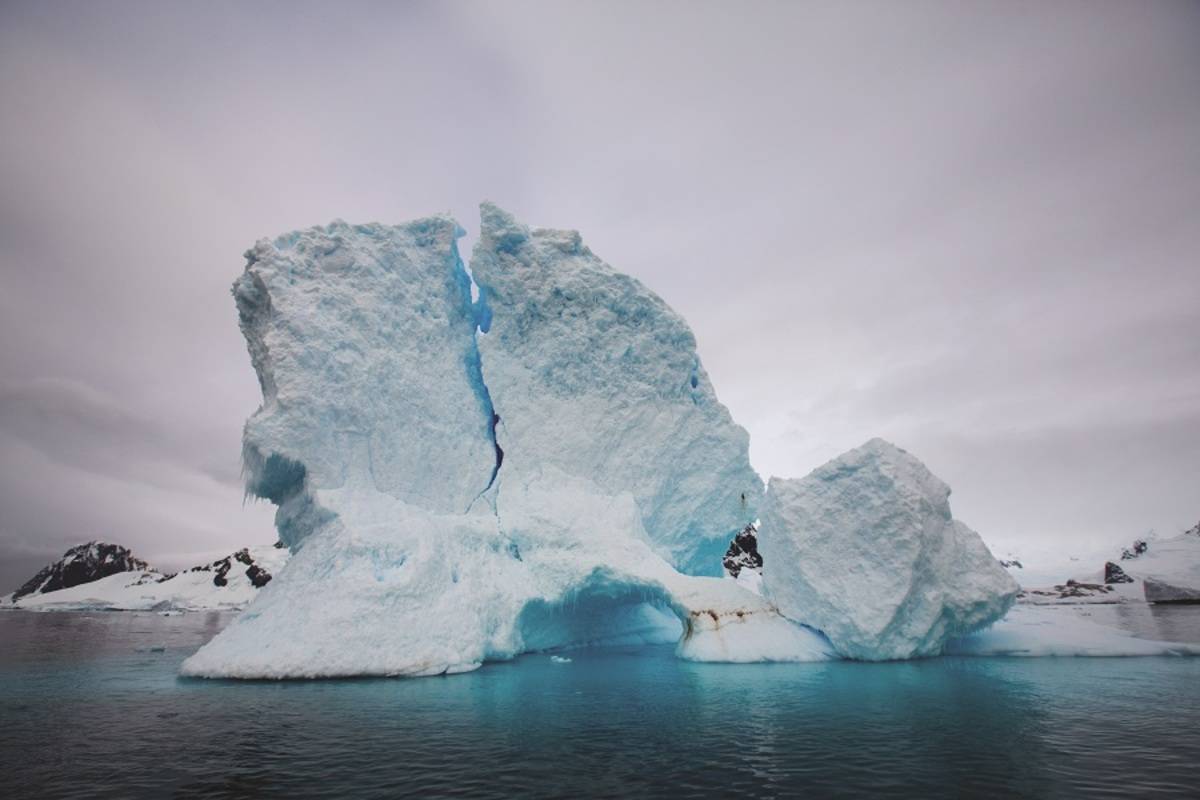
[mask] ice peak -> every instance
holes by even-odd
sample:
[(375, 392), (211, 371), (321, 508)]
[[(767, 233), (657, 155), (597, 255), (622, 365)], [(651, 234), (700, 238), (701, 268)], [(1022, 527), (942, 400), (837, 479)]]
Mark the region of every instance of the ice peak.
[(904, 449), (880, 437), (873, 437), (857, 449), (880, 453), (887, 452), (908, 453)]
[[(835, 482), (848, 475), (862, 471), (873, 476), (875, 480), (892, 482), (898, 492), (907, 494), (920, 493), (927, 496), (940, 498), (937, 507), (943, 510), (946, 518), (950, 519), (947, 501), (951, 492), (950, 487), (931, 472), (924, 463), (907, 451), (881, 438), (876, 437), (817, 468), (811, 474), (810, 478), (831, 482)], [(773, 477), (770, 484), (786, 480)]]
[(518, 222), (513, 215), (490, 201), (485, 201), (480, 204), (481, 226), (480, 241), (500, 252), (513, 253), (530, 238), (530, 232), (528, 227)]

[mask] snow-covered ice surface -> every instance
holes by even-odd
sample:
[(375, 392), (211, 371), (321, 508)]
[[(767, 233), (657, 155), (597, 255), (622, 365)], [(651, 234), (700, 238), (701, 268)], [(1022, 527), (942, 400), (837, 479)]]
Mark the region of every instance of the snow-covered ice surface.
[(785, 616), (821, 630), (843, 656), (866, 660), (900, 659), (938, 654), (948, 639), (976, 630), (1002, 617), (1012, 604), (1019, 588), (973, 531), (951, 517), (948, 487), (911, 454), (882, 440), (876, 439), (829, 462), (801, 480), (770, 479), (757, 545), (764, 559), (763, 590)]
[(1117, 561), (1122, 570), (1136, 582), (1130, 586), (1144, 585), (1144, 599), (1155, 602), (1184, 601), (1200, 601), (1200, 524), (1190, 531), (1169, 539), (1152, 539), (1148, 541), (1145, 551), (1131, 558)]
[[(138, 611), (154, 610), (159, 611), (238, 610), (247, 606), (259, 592), (247, 574), (248, 566), (230, 556), (231, 566), (222, 576), (224, 586), (214, 582), (215, 570), (209, 565), (180, 572), (170, 577), (149, 568), (119, 572), (90, 582), (51, 592), (27, 595), (7, 604), (12, 608), (36, 611), (91, 610)], [(254, 565), (270, 574), (273, 580), (288, 561), (289, 551), (267, 545), (246, 549)]]
[(249, 492), (277, 502), (279, 533), (296, 551), (286, 573), (263, 590), (252, 606), (183, 666), (185, 674), (226, 677), (312, 677), (346, 675), (421, 675), (457, 672), (528, 651), (555, 650), (594, 642), (677, 639), (681, 657), (710, 660), (809, 660), (833, 655), (822, 635), (785, 619), (761, 597), (730, 580), (683, 573), (721, 574), (721, 555), (733, 534), (753, 519), (762, 484), (748, 464), (746, 435), (714, 396), (686, 324), (651, 292), (596, 259), (573, 232), (531, 231), (485, 203), (481, 238), (473, 257), (481, 298), (471, 305), (469, 279), (455, 249), (456, 223), (442, 217), (394, 227), (333, 225), (258, 243), (233, 291), (265, 401), (247, 425), (244, 446)]
[[(1051, 580), (1022, 581), (1024, 591), (1019, 602), (1042, 605), (1080, 605), (1131, 602), (1192, 602), (1200, 598), (1200, 525), (1178, 536), (1164, 539), (1154, 538), (1139, 540), (1143, 546), (1096, 553), (1085, 559), (1074, 559)], [(1106, 582), (1109, 562), (1128, 578), (1128, 582)]]
[(1013, 565), (1007, 570), (1023, 589), (1038, 588), (1064, 583), (1067, 578), (1081, 578), (1097, 574), (1105, 560), (1117, 557), (1110, 547), (1099, 545), (1065, 545), (1045, 542), (1033, 543), (993, 540), (985, 530), (982, 534), (990, 550), (1003, 561)]

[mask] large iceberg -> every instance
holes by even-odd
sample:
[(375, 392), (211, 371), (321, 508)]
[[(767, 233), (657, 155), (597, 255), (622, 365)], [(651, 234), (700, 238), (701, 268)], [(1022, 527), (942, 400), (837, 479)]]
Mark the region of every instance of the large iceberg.
[[(264, 401), (245, 426), (243, 449), (248, 493), (277, 504), (276, 527), (293, 555), (245, 612), (183, 665), (185, 675), (245, 678), (450, 674), (521, 654), (604, 642), (676, 642), (676, 654), (695, 661), (819, 661), (841, 656), (878, 660), (940, 653), (952, 637), (962, 637), (1003, 616), (1017, 588), (977, 536), (950, 516), (946, 487), (908, 454), (876, 440), (799, 481), (773, 480), (764, 504), (762, 482), (749, 464), (747, 434), (718, 402), (685, 322), (637, 280), (618, 273), (585, 248), (577, 232), (530, 229), (486, 202), (470, 274), (458, 255), (454, 219), (438, 216), (401, 225), (350, 225), (340, 222), (258, 242), (232, 289)], [(954, 638), (963, 648), (1020, 648), (1041, 629), (1018, 625), (999, 640)], [(736, 577), (722, 577), (722, 557), (727, 555)], [(752, 535), (758, 514), (760, 559)]]
[(911, 454), (880, 439), (874, 439), (798, 479), (770, 479), (757, 543), (764, 562), (762, 582), (765, 594), (785, 615), (822, 631), (842, 656), (867, 660), (899, 659), (939, 654), (948, 640), (973, 632), (1005, 616), (1020, 589), (974, 531), (952, 517), (948, 501), (950, 489)]
[(234, 287), (243, 329), (263, 390), (263, 404), (246, 425), (244, 447), (248, 492), (276, 503), (279, 535), (296, 551), (286, 568), (239, 618), (183, 665), (184, 674), (229, 677), (311, 677), (345, 675), (421, 675), (457, 672), (525, 652), (607, 641), (677, 641), (681, 658), (730, 661), (827, 659), (834, 656), (824, 636), (784, 618), (765, 599), (720, 575), (722, 554), (732, 536), (752, 520), (762, 484), (748, 463), (748, 438), (715, 398), (686, 324), (649, 290), (593, 257), (574, 232), (530, 230), (485, 203), (481, 237), (473, 256), (480, 299), (456, 251), (457, 224), (442, 216), (393, 227), (336, 223), (257, 243)]

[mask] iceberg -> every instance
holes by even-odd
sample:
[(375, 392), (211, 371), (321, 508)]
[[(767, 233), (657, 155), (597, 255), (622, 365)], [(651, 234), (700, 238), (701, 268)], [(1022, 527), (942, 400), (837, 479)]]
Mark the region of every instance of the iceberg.
[(763, 560), (763, 593), (784, 615), (823, 632), (841, 656), (864, 660), (902, 659), (940, 654), (947, 642), (998, 621), (1012, 606), (1019, 588), (976, 533), (952, 517), (948, 501), (950, 489), (911, 454), (881, 439), (874, 439), (798, 479), (770, 479), (757, 543)]
[(1195, 604), (1200, 603), (1200, 589), (1194, 586), (1180, 585), (1173, 584), (1167, 581), (1147, 576), (1144, 580), (1144, 596), (1147, 602), (1156, 603), (1184, 603)]
[(469, 273), (455, 243), (464, 231), (448, 215), (393, 226), (335, 223), (257, 242), (232, 290), (263, 400), (244, 428), (243, 452), (247, 494), (276, 504), (276, 528), (293, 555), (243, 613), (181, 666), (183, 675), (220, 678), (450, 675), (528, 652), (557, 652), (600, 643), (671, 643), (680, 659), (731, 662), (906, 658), (937, 653), (973, 632), (1004, 616), (1018, 589), (975, 534), (950, 516), (947, 487), (904, 451), (876, 440), (798, 481), (773, 480), (763, 504), (763, 485), (748, 460), (748, 437), (717, 398), (686, 322), (649, 289), (595, 257), (575, 231), (531, 229), (487, 202)]
[(457, 252), (458, 224), (444, 216), (396, 226), (332, 224), (258, 242), (233, 290), (264, 402), (245, 427), (243, 453), (249, 494), (275, 502), (278, 531), (295, 555), (245, 612), (183, 665), (186, 676), (257, 678), (447, 674), (518, 655), (611, 641), (676, 641), (680, 658), (723, 661), (824, 660), (835, 656), (825, 636), (783, 617), (767, 600), (721, 575), (721, 556), (733, 535), (753, 521), (763, 484), (748, 462), (748, 438), (716, 398), (686, 323), (648, 289), (594, 257), (575, 232), (530, 230), (496, 207), (482, 205), (483, 232), (471, 258), (480, 297), (472, 302), (472, 280)]

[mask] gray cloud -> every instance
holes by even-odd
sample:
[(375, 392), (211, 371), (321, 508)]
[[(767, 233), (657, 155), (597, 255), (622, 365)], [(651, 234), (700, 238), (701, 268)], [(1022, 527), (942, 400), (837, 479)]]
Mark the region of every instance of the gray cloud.
[(270, 538), (269, 513), (264, 504), (239, 505), (233, 501), (243, 493), (235, 454), (214, 452), (214, 444), (188, 434), (187, 426), (167, 427), (157, 416), (132, 413), (113, 398), (87, 386), (70, 380), (41, 379), (0, 389), (0, 530), (4, 554), (0, 581), (17, 586), (31, 561), (45, 561), (80, 541), (94, 538), (120, 542), (152, 556), (158, 565), (171, 570), (201, 557)]
[(655, 289), (691, 321), (718, 392), (752, 434), (752, 458), (763, 473), (796, 475), (876, 434), (891, 438), (928, 461), (955, 489), (955, 511), (988, 537), (1009, 542), (1115, 543), (1153, 527), (1167, 532), (1199, 515), (1200, 283), (1196, 268), (1200, 182), (1199, 8), (1183, 3), (750, 3), (363, 3), (337, 9), (306, 3), (16, 3), (0, 8), (0, 242), (0, 562), (54, 551), (94, 534), (132, 543), (153, 559), (271, 539), (269, 508), (243, 505), (237, 478), (240, 426), (260, 400), (227, 290), (254, 239), (333, 219), (397, 221), (449, 209), (471, 230), (478, 200), (492, 198), (534, 225), (579, 228), (594, 251)]
[(91, 387), (68, 380), (42, 378), (14, 387), (0, 388), (0, 431), (35, 449), (54, 462), (106, 476), (139, 477), (161, 488), (175, 488), (199, 475), (239, 488), (242, 484), (236, 458), (220, 452), (202, 436), (194, 436), (188, 426), (171, 426), (169, 422), (144, 413), (135, 413)]

